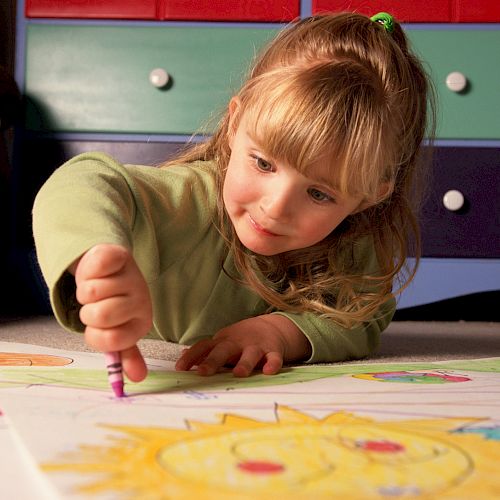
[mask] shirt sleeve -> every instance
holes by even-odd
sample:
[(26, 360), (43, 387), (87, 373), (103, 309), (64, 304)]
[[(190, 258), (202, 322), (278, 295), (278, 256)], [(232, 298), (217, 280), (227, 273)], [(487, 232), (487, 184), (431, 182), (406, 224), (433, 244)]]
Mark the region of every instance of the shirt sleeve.
[(79, 319), (80, 306), (76, 300), (74, 278), (66, 271), (70, 265), (92, 247), (102, 243), (117, 244), (128, 248), (132, 253), (146, 281), (151, 284), (162, 271), (198, 244), (197, 238), (202, 238), (211, 223), (208, 191), (212, 178), (209, 170), (202, 168), (187, 168), (181, 165), (165, 169), (134, 165), (123, 165), (103, 153), (85, 153), (74, 158), (56, 170), (42, 187), (36, 197), (33, 209), (33, 230), (38, 260), (49, 290), (51, 303), (56, 317), (61, 324), (69, 330), (81, 331), (85, 328)]
[(79, 319), (79, 305), (76, 300), (74, 279), (66, 270), (72, 263), (89, 249), (99, 243), (119, 244), (130, 249), (132, 245), (130, 236), (135, 214), (135, 203), (125, 174), (120, 172), (124, 168), (105, 155), (97, 154), (85, 154), (74, 158), (56, 170), (43, 186), (36, 196), (33, 209), (33, 231), (39, 264), (49, 289), (51, 303), (57, 319), (69, 330), (82, 331), (83, 325)]
[(389, 324), (394, 314), (395, 308), (395, 299), (389, 299), (379, 310), (377, 315), (371, 319), (353, 328), (349, 329), (343, 327), (329, 319), (325, 318), (313, 313), (294, 313), (278, 312), (272, 313), (285, 316), (295, 324), (309, 340), (312, 348), (311, 357), (305, 362), (310, 363), (343, 361), (363, 358), (374, 352), (379, 344), (380, 334)]
[[(291, 320), (302, 332), (310, 342), (312, 350), (311, 356), (307, 361), (308, 363), (327, 362), (332, 362), (363, 358), (374, 352), (378, 346), (381, 332), (386, 329), (393, 317), (396, 307), (396, 300), (389, 297), (372, 317), (352, 328), (345, 328), (330, 319), (311, 312), (305, 313), (292, 313), (284, 311), (277, 311), (273, 314), (280, 314)], [(377, 273), (378, 265), (371, 238), (366, 237), (355, 243), (352, 258), (358, 272), (372, 275)]]

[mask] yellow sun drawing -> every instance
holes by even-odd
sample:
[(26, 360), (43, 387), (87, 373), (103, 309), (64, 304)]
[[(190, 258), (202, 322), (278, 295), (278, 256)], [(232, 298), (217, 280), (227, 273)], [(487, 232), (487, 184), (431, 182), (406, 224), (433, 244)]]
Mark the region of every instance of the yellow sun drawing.
[(187, 421), (187, 429), (178, 429), (126, 426), (104, 426), (110, 431), (109, 442), (99, 446), (81, 446), (78, 451), (60, 458), (58, 462), (43, 465), (45, 471), (78, 473), (88, 482), (77, 487), (79, 492), (89, 497), (93, 494), (113, 492), (119, 498), (195, 500), (204, 499), (230, 500), (241, 499), (356, 499), (409, 498), (440, 499), (500, 498), (500, 482), (498, 471), (500, 460), (500, 441), (486, 439), (478, 434), (452, 431), (477, 423), (479, 419), (453, 418), (389, 421), (378, 421), (339, 411), (319, 420), (287, 407), (279, 406), (276, 410), (276, 421), (268, 422), (232, 415), (223, 415), (217, 424)]

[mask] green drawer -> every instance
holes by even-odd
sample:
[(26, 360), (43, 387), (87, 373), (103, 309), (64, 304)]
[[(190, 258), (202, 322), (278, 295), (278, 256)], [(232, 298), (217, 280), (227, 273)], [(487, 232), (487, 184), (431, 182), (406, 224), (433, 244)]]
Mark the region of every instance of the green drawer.
[[(53, 26), (40, 24), (28, 26), (26, 61), (27, 128), (37, 131), (147, 133), (191, 134), (205, 124), (215, 110), (224, 106), (233, 91), (237, 90), (255, 50), (276, 33), (274, 28), (223, 27), (182, 27), (160, 26), (141, 27), (115, 26)], [(162, 67), (170, 76), (169, 84), (160, 90), (149, 82), (150, 71)]]
[[(200, 128), (240, 85), (241, 79), (256, 49), (275, 33), (275, 29), (239, 27), (183, 27), (161, 26), (142, 27), (114, 26), (71, 26), (29, 25), (27, 34), (26, 93), (28, 98), (27, 125), (30, 130), (44, 131), (190, 134)], [(449, 30), (435, 29), (407, 30), (415, 48), (427, 63), (438, 94), (438, 139), (500, 139), (500, 133), (500, 30), (458, 29)], [(456, 93), (448, 89), (445, 83), (447, 75), (458, 70), (468, 78), (468, 86), (465, 92)], [(171, 77), (171, 83), (164, 89), (155, 88), (149, 81), (149, 73), (156, 68), (164, 68)]]
[[(459, 28), (446, 30), (436, 29), (413, 30), (409, 29), (408, 33), (416, 50), (428, 65), (438, 96), (438, 125), (437, 136), (441, 139), (500, 139), (500, 30), (485, 30)], [(446, 79), (449, 74), (457, 71), (466, 76), (468, 84), (463, 92), (457, 93), (447, 89)]]

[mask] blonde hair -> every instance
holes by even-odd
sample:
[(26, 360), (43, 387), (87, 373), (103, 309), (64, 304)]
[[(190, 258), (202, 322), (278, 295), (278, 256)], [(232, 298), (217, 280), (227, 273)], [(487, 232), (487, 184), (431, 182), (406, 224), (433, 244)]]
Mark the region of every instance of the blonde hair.
[[(291, 312), (315, 311), (347, 327), (369, 319), (393, 295), (392, 288), (396, 276), (401, 279), (400, 290), (413, 278), (418, 262), (420, 239), (415, 204), (417, 199), (415, 187), (424, 176), (419, 155), (427, 127), (431, 130), (434, 122), (432, 90), (422, 65), (409, 50), (407, 40), (398, 22), (391, 35), (379, 24), (362, 15), (343, 13), (306, 18), (282, 30), (257, 59), (238, 95), (240, 102), (239, 115), (231, 118), (227, 111), (215, 134), (205, 143), (197, 145), (172, 161), (215, 160), (219, 166), (219, 218), (217, 225), (234, 254), (241, 281), (256, 292), (274, 308)], [(243, 114), (253, 137), (272, 158), (285, 162), (305, 174), (320, 161), (331, 166), (331, 181), (342, 194), (363, 197), (369, 208), (351, 215), (324, 240), (311, 247), (272, 256), (257, 255), (247, 250), (239, 241), (223, 207), (222, 186), (230, 155), (228, 136)], [(372, 239), (377, 264), (367, 273), (356, 259), (358, 244), (365, 239)], [(404, 264), (412, 249), (416, 258), (415, 266), (404, 273)]]

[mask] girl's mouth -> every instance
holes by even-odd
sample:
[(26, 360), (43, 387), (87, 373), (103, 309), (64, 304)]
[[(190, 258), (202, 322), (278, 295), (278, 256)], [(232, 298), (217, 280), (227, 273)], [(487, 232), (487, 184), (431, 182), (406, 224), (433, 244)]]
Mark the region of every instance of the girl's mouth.
[(251, 224), (256, 231), (261, 234), (268, 236), (277, 236), (279, 235), (268, 230), (259, 224), (249, 215), (249, 217)]

